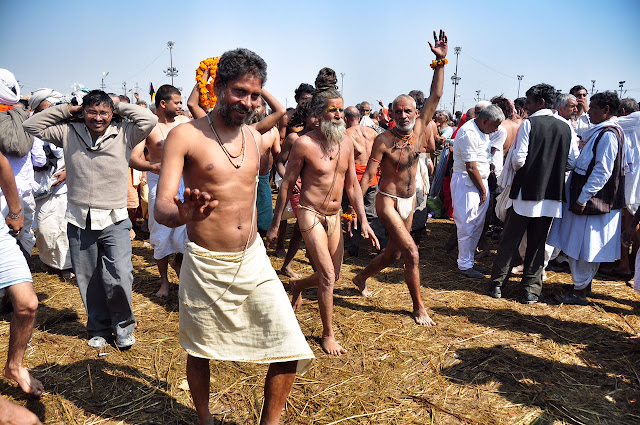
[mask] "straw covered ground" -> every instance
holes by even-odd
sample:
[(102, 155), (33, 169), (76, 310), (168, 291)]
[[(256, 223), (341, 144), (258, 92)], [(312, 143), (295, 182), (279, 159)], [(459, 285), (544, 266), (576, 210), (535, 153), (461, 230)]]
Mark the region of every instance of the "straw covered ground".
[[(454, 225), (450, 220), (430, 220), (427, 235), (420, 249), (423, 299), (438, 326), (428, 329), (415, 325), (410, 315), (410, 298), (404, 282), (401, 261), (368, 282), (374, 298), (359, 298), (350, 279), (371, 260), (373, 253), (366, 247), (357, 258), (346, 257), (341, 278), (336, 285), (334, 321), (337, 338), (349, 352), (337, 358), (323, 354), (319, 344), (321, 328), (315, 291), (304, 292), (305, 303), (296, 317), (318, 359), (306, 375), (297, 377), (282, 418), (285, 424), (640, 424), (640, 349), (626, 338), (640, 331), (638, 296), (624, 282), (602, 278), (594, 281), (592, 304), (586, 307), (542, 303), (530, 306), (520, 305), (517, 283), (508, 284), (503, 299), (496, 300), (482, 294), (487, 281), (471, 281), (455, 273), (455, 254), (447, 254), (441, 249)], [(186, 355), (178, 343), (177, 277), (172, 273), (173, 288), (169, 301), (155, 298), (159, 278), (150, 247), (141, 241), (134, 241), (133, 255), (135, 274), (133, 304), (139, 323), (136, 346), (122, 353), (111, 346), (101, 352), (87, 346), (84, 310), (75, 284), (43, 272), (42, 264), (35, 260), (34, 284), (40, 303), (34, 334), (24, 362), (44, 384), (47, 391), (40, 400), (27, 399), (13, 383), (0, 379), (0, 392), (10, 399), (33, 410), (46, 424), (193, 424), (196, 419), (185, 376)], [(218, 424), (252, 424), (258, 421), (263, 397), (264, 365), (212, 362), (210, 407)], [(569, 274), (549, 272), (544, 290), (548, 300), (570, 282)], [(10, 316), (0, 316), (0, 361), (5, 362)], [(311, 269), (301, 250), (293, 268), (306, 275)], [(272, 256), (272, 264), (279, 270), (283, 260)], [(490, 268), (492, 256), (478, 261)], [(281, 278), (288, 290), (288, 278)]]

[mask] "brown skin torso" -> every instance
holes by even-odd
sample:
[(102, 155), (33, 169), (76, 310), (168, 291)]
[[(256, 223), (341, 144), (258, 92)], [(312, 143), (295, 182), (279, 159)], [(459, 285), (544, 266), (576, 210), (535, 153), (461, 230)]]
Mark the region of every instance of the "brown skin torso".
[[(201, 221), (187, 223), (187, 232), (190, 240), (201, 246), (213, 251), (236, 252), (243, 250), (250, 236), (252, 243), (256, 233), (255, 206), (255, 195), (259, 156), (254, 139), (260, 141), (260, 134), (247, 126), (243, 126), (245, 137), (245, 157), (243, 165), (238, 169), (233, 166), (218, 143), (205, 117), (181, 127), (181, 139), (186, 145), (183, 174), (185, 187), (209, 193), (219, 203), (210, 216)], [(219, 134), (226, 141), (225, 146), (231, 155), (237, 155), (241, 150), (243, 136), (239, 133), (231, 139)], [(242, 159), (241, 154), (232, 161), (238, 165)]]
[(154, 163), (160, 163), (162, 158), (162, 152), (164, 143), (169, 132), (179, 124), (190, 121), (189, 119), (183, 116), (177, 116), (173, 122), (169, 123), (163, 123), (159, 122), (146, 139), (146, 147), (149, 153), (149, 162)]
[(500, 124), (505, 128), (507, 132), (507, 136), (505, 141), (503, 145), (503, 153), (505, 158), (514, 141), (515, 140), (520, 123), (511, 119), (506, 119)]
[(379, 135), (377, 139), (382, 145), (383, 151), (383, 156), (380, 163), (381, 177), (379, 185), (380, 189), (390, 194), (405, 198), (412, 197), (415, 193), (415, 177), (420, 153), (428, 151), (423, 144), (418, 142), (419, 139), (426, 139), (416, 137), (414, 144), (401, 149), (394, 147), (395, 138), (391, 132), (388, 131)]
[(369, 127), (358, 125), (348, 128), (347, 131), (347, 135), (351, 137), (353, 141), (354, 157), (355, 164), (360, 165), (366, 165), (370, 156), (374, 141), (378, 134), (376, 131)]
[(353, 155), (353, 141), (346, 136), (340, 144), (340, 155), (336, 147), (329, 155), (322, 147), (322, 141), (317, 137), (317, 130), (297, 139), (293, 147), (292, 153), (289, 157), (289, 164), (293, 167), (301, 167), (300, 175), (302, 182), (300, 205), (308, 206), (322, 213), (332, 215), (338, 212), (341, 206), (345, 175), (349, 166), (349, 162)]

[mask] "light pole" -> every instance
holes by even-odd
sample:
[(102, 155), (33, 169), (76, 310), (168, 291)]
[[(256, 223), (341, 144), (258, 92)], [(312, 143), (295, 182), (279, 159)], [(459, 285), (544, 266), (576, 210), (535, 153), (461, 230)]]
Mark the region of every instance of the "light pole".
[(522, 75), (517, 75), (518, 83), (518, 87), (517, 98), (519, 98), (520, 84), (524, 76)]
[(480, 100), (480, 94), (481, 90), (476, 90), (476, 94), (477, 96), (476, 101), (479, 102)]
[(341, 94), (343, 97), (344, 81), (344, 76), (347, 75), (343, 72), (340, 73), (341, 77)]
[(456, 56), (456, 63), (455, 72), (453, 76), (451, 77), (452, 81), (452, 83), (454, 86), (454, 92), (452, 110), (452, 114), (455, 115), (455, 106), (457, 87), (461, 78), (459, 77), (458, 76), (458, 61), (459, 55), (461, 52), (461, 47), (454, 47), (454, 52)]
[(592, 84), (591, 93), (592, 96), (594, 94), (595, 86), (595, 84), (596, 80), (591, 80)]
[(104, 80), (109, 73), (110, 72), (104, 72), (102, 73), (101, 86), (101, 90), (104, 91), (105, 89)]
[(178, 70), (177, 69), (173, 67), (172, 60), (172, 51), (175, 43), (171, 41), (167, 41), (167, 45), (170, 51), (170, 67), (165, 70), (166, 75), (171, 77), (171, 84), (174, 85), (174, 76), (177, 76), (178, 72)]
[(622, 98), (623, 92), (623, 87), (626, 82), (627, 81), (621, 81), (619, 82), (620, 92), (620, 98)]

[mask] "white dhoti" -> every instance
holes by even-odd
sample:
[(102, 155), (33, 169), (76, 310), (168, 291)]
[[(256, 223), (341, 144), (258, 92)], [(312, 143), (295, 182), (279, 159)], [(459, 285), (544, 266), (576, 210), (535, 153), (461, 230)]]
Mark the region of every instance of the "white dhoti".
[(583, 260), (578, 260), (569, 256), (568, 257), (569, 265), (571, 269), (572, 281), (576, 290), (581, 290), (587, 287), (595, 276), (600, 266), (600, 262), (590, 262)]
[(69, 249), (69, 244), (67, 234), (67, 222), (65, 218), (67, 206), (67, 192), (59, 194), (52, 194), (45, 198), (36, 201), (36, 220), (37, 224), (36, 239), (36, 243), (41, 261), (54, 269), (61, 270), (69, 269), (72, 267)]
[[(459, 270), (468, 270), (474, 267), (475, 253), (482, 231), (489, 203), (489, 198), (480, 206), (480, 194), (469, 177), (462, 173), (453, 173), (451, 181), (451, 192), (454, 215), (454, 220), (457, 228), (458, 246), (458, 258), (457, 262)], [(487, 179), (482, 179), (487, 195), (489, 192), (488, 183)]]
[[(149, 212), (148, 226), (150, 234), (149, 240), (154, 250), (154, 258), (157, 260), (162, 259), (172, 254), (184, 252), (184, 245), (187, 237), (185, 224), (176, 228), (170, 228), (156, 222), (154, 218), (154, 209), (156, 198), (156, 190), (159, 177), (157, 174), (149, 172), (147, 174), (149, 192), (148, 196)], [(178, 196), (182, 198), (184, 187), (181, 178)]]
[(304, 371), (314, 356), (301, 331), (285, 290), (272, 266), (261, 239), (257, 237), (255, 243), (244, 252), (233, 253), (211, 252), (187, 240), (180, 276), (179, 298), (180, 302), (180, 345), (192, 356), (209, 359), (263, 363), (298, 361), (298, 371)]

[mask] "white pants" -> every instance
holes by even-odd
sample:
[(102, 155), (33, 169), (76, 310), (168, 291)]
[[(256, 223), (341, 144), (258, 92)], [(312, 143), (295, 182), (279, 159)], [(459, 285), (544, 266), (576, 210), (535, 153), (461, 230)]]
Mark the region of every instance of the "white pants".
[[(488, 198), (484, 203), (480, 205), (480, 194), (467, 175), (460, 173), (453, 173), (451, 181), (451, 193), (454, 212), (454, 219), (457, 228), (458, 246), (458, 258), (457, 262), (459, 270), (467, 270), (473, 268), (476, 248), (481, 235), (489, 202)], [(482, 180), (488, 197), (489, 192), (487, 179)]]
[(578, 260), (568, 256), (569, 266), (570, 266), (574, 288), (577, 290), (585, 289), (593, 279), (599, 268), (600, 264), (599, 262), (588, 262), (584, 260)]
[(61, 270), (69, 269), (72, 267), (67, 232), (67, 222), (65, 218), (67, 203), (67, 192), (60, 194), (53, 194), (43, 199), (37, 200), (36, 214), (37, 224), (36, 243), (41, 261), (54, 269)]

